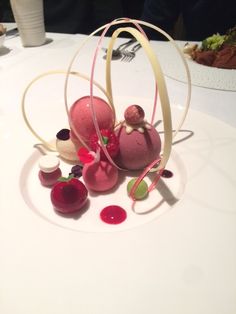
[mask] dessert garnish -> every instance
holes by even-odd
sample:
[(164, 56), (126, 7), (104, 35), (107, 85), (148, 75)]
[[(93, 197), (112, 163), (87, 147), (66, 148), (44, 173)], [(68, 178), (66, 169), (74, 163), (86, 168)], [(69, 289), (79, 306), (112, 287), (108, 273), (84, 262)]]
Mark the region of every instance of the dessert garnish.
[(78, 179), (73, 177), (73, 175), (66, 178), (61, 178), (60, 182), (56, 183), (53, 187), (51, 191), (51, 201), (56, 211), (61, 213), (66, 214), (72, 213), (80, 210), (85, 204), (87, 200), (88, 191), (84, 184)]
[(134, 130), (136, 130), (141, 133), (144, 133), (145, 129), (151, 129), (151, 125), (144, 120), (145, 114), (145, 113), (142, 107), (138, 105), (130, 105), (125, 111), (124, 115), (125, 121), (122, 122), (122, 126), (124, 126), (126, 130), (126, 133), (129, 134)]
[(103, 160), (99, 160), (101, 161), (87, 163), (84, 165), (82, 173), (83, 179), (87, 188), (93, 191), (101, 192), (105, 192), (112, 189), (117, 184), (119, 175), (118, 169), (113, 165), (107, 161)]
[(38, 174), (41, 184), (49, 187), (54, 185), (62, 175), (61, 170), (59, 167), (60, 163), (60, 161), (56, 156), (50, 155), (43, 155), (39, 160), (39, 166), (40, 170)]
[(145, 113), (142, 107), (137, 105), (131, 105), (125, 110), (124, 117), (126, 122), (131, 125), (134, 125), (143, 123), (145, 115)]
[(62, 129), (56, 134), (56, 149), (58, 153), (59, 153), (61, 158), (70, 162), (78, 162), (77, 149), (77, 148), (74, 144), (71, 139), (71, 130), (66, 128)]
[(101, 220), (108, 224), (112, 224), (114, 225), (122, 223), (127, 218), (127, 214), (125, 210), (121, 207), (116, 205), (111, 205), (106, 207), (101, 211), (100, 216)]
[(70, 130), (68, 129), (64, 129), (66, 128), (62, 129), (56, 134), (57, 139), (65, 141), (69, 139), (70, 137)]
[[(112, 158), (116, 157), (119, 151), (119, 142), (117, 138), (117, 137), (113, 131), (107, 129), (103, 129), (99, 132), (101, 132), (103, 144), (104, 144), (111, 158)], [(100, 152), (100, 156), (101, 160), (107, 160), (107, 158), (102, 149), (102, 147), (99, 141), (99, 139), (97, 133), (94, 133), (90, 138), (89, 144), (92, 150), (96, 152), (97, 152), (99, 148)]]
[(73, 175), (74, 177), (78, 178), (82, 176), (82, 168), (84, 168), (80, 165), (74, 165), (71, 169), (71, 173), (70, 171), (69, 175)]
[(161, 176), (164, 178), (169, 178), (173, 177), (173, 172), (169, 170), (165, 169), (161, 172)]
[(99, 152), (89, 151), (87, 148), (83, 147), (79, 149), (78, 154), (79, 160), (84, 164), (85, 164), (93, 162), (98, 162), (96, 161), (100, 160), (100, 156)]
[(140, 200), (146, 198), (148, 194), (148, 187), (147, 183), (143, 180), (137, 185), (137, 188), (134, 188), (135, 184), (137, 180), (137, 178), (133, 178), (128, 182), (127, 189), (128, 194), (134, 199), (136, 200)]
[(96, 152), (92, 151), (88, 151), (84, 146), (79, 150), (78, 154), (80, 161), (84, 164), (82, 172), (82, 176), (84, 181), (87, 188), (93, 191), (102, 192), (108, 191), (113, 188), (116, 184), (118, 180), (118, 169), (108, 161), (100, 159), (100, 147)]

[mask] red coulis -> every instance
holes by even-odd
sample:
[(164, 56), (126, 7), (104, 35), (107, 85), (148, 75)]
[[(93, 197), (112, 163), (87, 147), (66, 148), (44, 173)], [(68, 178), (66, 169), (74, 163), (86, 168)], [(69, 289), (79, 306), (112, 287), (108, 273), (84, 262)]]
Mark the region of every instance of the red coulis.
[(126, 219), (127, 215), (125, 210), (119, 206), (115, 205), (111, 205), (106, 207), (101, 211), (100, 216), (101, 220), (109, 224), (119, 224), (123, 222)]

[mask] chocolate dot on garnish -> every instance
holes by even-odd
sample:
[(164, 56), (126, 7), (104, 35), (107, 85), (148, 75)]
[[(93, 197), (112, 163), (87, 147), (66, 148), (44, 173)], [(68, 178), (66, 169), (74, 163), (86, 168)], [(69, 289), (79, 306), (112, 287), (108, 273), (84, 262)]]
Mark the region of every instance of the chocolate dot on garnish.
[(69, 139), (70, 137), (70, 130), (68, 129), (61, 129), (56, 135), (57, 139), (65, 141)]

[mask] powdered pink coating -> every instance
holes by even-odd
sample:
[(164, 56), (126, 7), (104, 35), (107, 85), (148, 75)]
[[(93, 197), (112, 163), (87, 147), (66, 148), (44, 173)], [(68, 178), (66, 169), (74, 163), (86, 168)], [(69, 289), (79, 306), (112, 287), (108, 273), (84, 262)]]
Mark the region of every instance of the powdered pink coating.
[(151, 129), (145, 129), (144, 133), (140, 133), (138, 130), (134, 130), (129, 134), (126, 133), (126, 129), (124, 126), (117, 130), (116, 134), (119, 140), (120, 149), (119, 154), (116, 159), (117, 164), (121, 167), (130, 170), (136, 170), (143, 169), (159, 156), (161, 149), (161, 140), (159, 134), (153, 126)]
[(143, 122), (145, 114), (143, 108), (137, 105), (130, 105), (125, 111), (124, 115), (125, 119), (128, 124), (133, 125), (139, 124)]
[(62, 176), (62, 172), (61, 172), (60, 168), (59, 168), (54, 171), (50, 173), (46, 173), (40, 170), (38, 174), (38, 176), (42, 185), (44, 186), (48, 186), (48, 187), (52, 186), (59, 181), (57, 180)]
[(101, 162), (91, 163), (85, 164), (83, 168), (82, 174), (84, 182), (87, 188), (90, 190), (101, 192), (107, 191), (111, 189), (117, 184), (118, 178), (118, 169), (106, 161), (99, 161)]
[[(93, 121), (92, 114), (90, 106), (90, 96), (84, 96), (76, 101), (72, 106), (70, 110), (70, 117), (72, 121), (74, 127), (76, 131), (81, 137), (86, 143), (94, 132), (95, 134), (95, 129)], [(93, 103), (99, 127), (99, 129), (113, 129), (115, 120), (114, 113), (113, 111), (106, 101), (98, 97), (94, 96), (93, 99)], [(75, 135), (73, 131), (71, 138), (74, 142), (73, 136)]]

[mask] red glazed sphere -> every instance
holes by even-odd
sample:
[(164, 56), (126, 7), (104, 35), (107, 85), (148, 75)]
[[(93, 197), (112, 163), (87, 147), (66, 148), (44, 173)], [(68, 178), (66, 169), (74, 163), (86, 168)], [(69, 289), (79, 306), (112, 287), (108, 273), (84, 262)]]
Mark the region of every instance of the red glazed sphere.
[(56, 211), (57, 211), (64, 214), (71, 213), (78, 211), (84, 206), (87, 200), (88, 192), (85, 186), (80, 180), (73, 178), (68, 181), (63, 182), (59, 182), (55, 185), (54, 186), (51, 191), (51, 201)]

